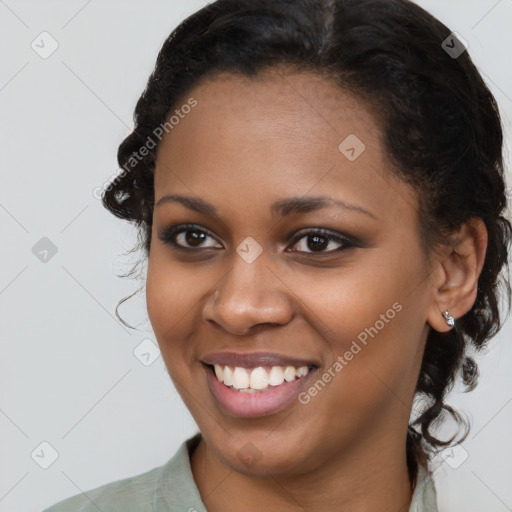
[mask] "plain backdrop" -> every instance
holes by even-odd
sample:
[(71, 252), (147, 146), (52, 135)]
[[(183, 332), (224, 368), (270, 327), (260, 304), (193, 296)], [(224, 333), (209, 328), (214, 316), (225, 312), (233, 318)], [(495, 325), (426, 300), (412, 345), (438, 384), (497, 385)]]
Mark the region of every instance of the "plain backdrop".
[[(118, 171), (116, 154), (118, 145), (131, 130), (133, 108), (145, 85), (163, 41), (180, 21), (205, 4), (204, 0), (131, 1), (97, 0), (38, 1), (0, 0), (0, 106), (1, 110), (0, 195), (1, 260), (0, 273), (1, 353), (0, 364), (0, 512), (36, 512), (64, 498), (118, 479), (141, 473), (168, 461), (182, 441), (196, 432), (196, 426), (173, 387), (156, 350), (143, 295), (138, 295), (119, 308), (122, 316), (139, 330), (126, 329), (113, 315), (117, 301), (139, 288), (141, 281), (117, 278), (137, 256), (123, 256), (136, 242), (135, 230), (106, 211), (93, 193)], [(512, 510), (512, 368), (511, 324), (507, 322), (485, 357), (479, 357), (481, 375), (479, 387), (469, 395), (454, 391), (449, 402), (469, 414), (474, 428), (463, 447), (439, 463), (436, 478), (441, 512), (504, 512)], [(512, 2), (508, 0), (423, 0), (418, 2), (465, 38), (471, 54), (499, 102), (508, 140), (511, 133), (512, 105)]]

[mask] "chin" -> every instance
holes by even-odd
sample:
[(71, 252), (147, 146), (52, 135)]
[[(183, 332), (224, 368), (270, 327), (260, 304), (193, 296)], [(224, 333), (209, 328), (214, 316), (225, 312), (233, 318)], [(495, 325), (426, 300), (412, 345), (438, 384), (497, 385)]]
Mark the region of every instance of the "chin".
[(269, 430), (264, 435), (252, 436), (245, 433), (233, 438), (229, 445), (229, 451), (225, 451), (228, 443), (222, 442), (213, 447), (224, 464), (232, 470), (247, 476), (258, 477), (279, 476), (293, 476), (303, 473), (306, 469), (304, 462), (307, 457), (306, 448), (300, 440), (295, 440), (289, 436), (282, 440), (275, 438), (269, 440)]

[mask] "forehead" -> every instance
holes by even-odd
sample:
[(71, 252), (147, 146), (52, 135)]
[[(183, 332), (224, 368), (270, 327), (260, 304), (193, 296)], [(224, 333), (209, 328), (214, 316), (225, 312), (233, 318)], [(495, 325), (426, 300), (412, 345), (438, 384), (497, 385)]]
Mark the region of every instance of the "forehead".
[[(250, 134), (253, 140), (264, 140), (268, 143), (272, 135), (280, 140), (312, 138), (318, 143), (336, 141), (346, 130), (359, 133), (362, 139), (381, 135), (373, 116), (362, 102), (336, 84), (333, 79), (306, 72), (295, 72), (284, 69), (269, 69), (254, 77), (222, 73), (209, 77), (189, 92), (176, 106), (177, 110), (192, 97), (197, 100), (198, 106), (186, 118), (195, 119), (194, 131), (200, 129), (210, 130), (215, 127), (217, 135), (227, 134), (234, 139), (237, 134), (241, 139), (245, 133)], [(190, 124), (183, 119), (172, 129), (173, 137), (166, 137), (168, 144), (164, 141), (162, 146), (173, 145), (173, 138), (176, 146), (190, 135), (188, 128)], [(239, 134), (238, 127), (243, 127), (243, 133)]]
[(244, 203), (246, 212), (256, 203), (271, 203), (283, 197), (311, 195), (338, 195), (340, 199), (373, 206), (373, 210), (388, 209), (391, 203), (395, 210), (415, 207), (414, 195), (407, 185), (398, 181), (383, 146), (381, 129), (365, 104), (326, 78), (309, 73), (290, 73), (274, 70), (252, 78), (224, 73), (210, 78), (191, 90), (183, 100), (183, 105), (192, 97), (198, 104), (189, 114), (183, 115), (178, 124), (163, 138), (158, 151), (155, 173), (155, 200), (165, 194), (178, 193), (198, 196), (226, 208)]

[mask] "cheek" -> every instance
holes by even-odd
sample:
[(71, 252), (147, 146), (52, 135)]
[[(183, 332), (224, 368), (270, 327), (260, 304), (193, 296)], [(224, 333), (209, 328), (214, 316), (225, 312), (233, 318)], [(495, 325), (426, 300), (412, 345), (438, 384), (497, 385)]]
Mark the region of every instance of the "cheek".
[(154, 257), (152, 253), (149, 260), (146, 284), (146, 301), (148, 313), (152, 326), (157, 336), (163, 332), (164, 328), (170, 328), (174, 319), (177, 315), (176, 307), (179, 307), (180, 288), (179, 283), (174, 282), (171, 286), (172, 279), (171, 274), (165, 271), (165, 267), (159, 263), (158, 257)]
[[(388, 324), (394, 321), (398, 307), (393, 308), (393, 304), (399, 300), (404, 293), (404, 285), (400, 276), (390, 271), (390, 267), (384, 268), (376, 262), (368, 261), (367, 263), (350, 265), (337, 272), (332, 272), (323, 276), (314, 273), (307, 279), (302, 279), (299, 286), (296, 282), (289, 285), (299, 296), (305, 306), (302, 310), (305, 316), (310, 312), (314, 312), (309, 321), (318, 324), (318, 329), (331, 343), (338, 339), (339, 346), (338, 350), (342, 350), (347, 341), (354, 339), (361, 333), (363, 339), (365, 329), (372, 327), (377, 322), (378, 331), (383, 330), (384, 325), (388, 331)], [(380, 315), (384, 315), (383, 321)]]
[[(352, 399), (374, 405), (383, 397), (387, 399), (394, 394), (408, 396), (410, 387), (414, 387), (415, 375), (421, 355), (424, 320), (422, 313), (424, 309), (425, 287), (419, 286), (411, 293), (414, 288), (411, 284), (422, 271), (417, 259), (383, 262), (381, 253), (378, 261), (368, 261), (368, 264), (339, 274), (336, 279), (312, 279), (307, 285), (308, 294), (304, 301), (307, 306), (302, 311), (312, 311), (316, 314), (310, 316), (310, 323), (316, 323), (316, 328), (328, 345), (331, 353), (327, 370), (336, 376), (326, 375), (326, 379), (333, 383), (332, 407), (341, 400), (346, 406)], [(358, 393), (346, 393), (351, 389)], [(357, 409), (357, 402), (352, 405)]]
[(173, 352), (173, 358), (179, 352), (181, 344), (187, 335), (187, 325), (191, 323), (184, 321), (191, 315), (195, 314), (195, 308), (197, 304), (197, 299), (188, 273), (178, 268), (155, 251), (150, 256), (148, 266), (146, 285), (146, 304), (149, 318), (164, 359), (167, 363), (169, 352)]
[(164, 361), (171, 376), (178, 375), (182, 378), (193, 369), (196, 356), (197, 346), (191, 341), (201, 324), (205, 321), (202, 315), (204, 304), (210, 290), (218, 279), (217, 273), (205, 266), (201, 269), (189, 264), (182, 264), (171, 258), (165, 248), (157, 247), (151, 253), (148, 264), (146, 284), (146, 304), (149, 318)]
[(155, 328), (164, 327), (170, 328), (174, 324), (183, 319), (198, 303), (201, 293), (201, 282), (194, 271), (176, 262), (167, 252), (165, 248), (155, 245), (151, 250), (148, 266), (146, 285), (146, 299), (149, 317)]

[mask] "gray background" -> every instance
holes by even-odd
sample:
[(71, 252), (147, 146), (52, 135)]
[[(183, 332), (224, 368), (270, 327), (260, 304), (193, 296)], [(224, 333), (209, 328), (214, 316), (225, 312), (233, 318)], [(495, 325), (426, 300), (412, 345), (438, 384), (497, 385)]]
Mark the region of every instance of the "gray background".
[[(172, 385), (156, 349), (137, 359), (134, 353), (147, 353), (154, 339), (141, 293), (120, 308), (122, 316), (139, 330), (126, 329), (114, 316), (116, 301), (136, 290), (143, 282), (114, 277), (128, 270), (136, 255), (122, 256), (137, 242), (133, 228), (110, 215), (92, 193), (117, 173), (116, 147), (131, 130), (132, 112), (164, 40), (181, 19), (206, 4), (204, 0), (132, 1), (39, 1), (0, 0), (1, 67), (0, 74), (1, 142), (0, 224), (2, 237), (0, 276), (1, 345), (0, 374), (0, 512), (36, 512), (66, 497), (118, 479), (141, 473), (167, 461), (182, 441), (197, 429)], [(454, 391), (449, 402), (470, 413), (473, 430), (461, 449), (442, 455), (436, 475), (441, 512), (503, 512), (512, 510), (512, 446), (511, 325), (508, 321), (485, 358), (479, 358), (482, 376), (478, 388), (468, 395)], [(418, 2), (467, 39), (471, 53), (499, 102), (508, 139), (511, 133), (512, 105), (512, 73), (509, 59), (512, 48), (512, 1), (424, 0)], [(46, 30), (60, 46), (45, 60), (31, 47), (32, 40), (42, 48), (40, 33)], [(33, 254), (45, 249), (44, 236), (58, 249), (56, 255)], [(52, 465), (52, 448), (40, 443), (48, 442), (59, 455)], [(44, 49), (49, 51), (51, 40), (45, 38)]]

